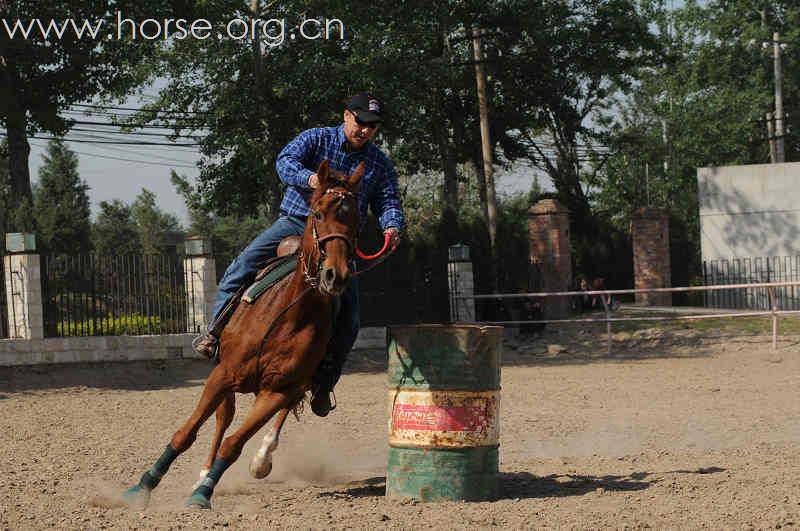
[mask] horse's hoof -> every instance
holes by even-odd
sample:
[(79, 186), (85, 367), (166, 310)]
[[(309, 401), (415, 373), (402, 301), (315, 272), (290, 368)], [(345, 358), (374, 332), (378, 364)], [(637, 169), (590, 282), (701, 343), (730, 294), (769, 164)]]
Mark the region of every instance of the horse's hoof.
[(135, 485), (126, 491), (123, 495), (124, 502), (131, 508), (139, 510), (142, 510), (146, 508), (149, 502), (151, 491), (138, 485)]
[(186, 507), (195, 508), (207, 509), (211, 509), (211, 504), (210, 500), (201, 494), (195, 493), (190, 496), (186, 502)]
[(251, 462), (249, 469), (251, 476), (256, 479), (262, 479), (268, 476), (271, 472), (273, 466), (271, 460), (265, 460), (260, 463), (256, 463), (255, 457)]

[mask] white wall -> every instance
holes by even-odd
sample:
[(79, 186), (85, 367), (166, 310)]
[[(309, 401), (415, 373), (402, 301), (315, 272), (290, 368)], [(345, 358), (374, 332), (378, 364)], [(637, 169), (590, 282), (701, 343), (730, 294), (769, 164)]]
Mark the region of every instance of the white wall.
[(774, 164), (699, 168), (697, 172), (700, 213), (702, 260), (712, 260), (751, 257), (780, 256), (800, 256), (800, 163)]

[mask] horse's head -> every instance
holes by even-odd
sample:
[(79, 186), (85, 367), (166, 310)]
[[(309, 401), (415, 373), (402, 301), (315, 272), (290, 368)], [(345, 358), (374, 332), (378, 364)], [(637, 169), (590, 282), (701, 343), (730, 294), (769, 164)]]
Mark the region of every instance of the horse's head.
[(350, 273), (348, 263), (355, 253), (357, 232), (359, 225), (358, 191), (364, 171), (364, 163), (359, 164), (353, 174), (349, 176), (336, 172), (331, 173), (328, 160), (324, 160), (317, 170), (319, 185), (312, 195), (310, 202), (311, 209), (303, 239), (303, 263), (305, 279), (313, 286), (318, 285), (323, 294), (338, 295), (344, 290)]

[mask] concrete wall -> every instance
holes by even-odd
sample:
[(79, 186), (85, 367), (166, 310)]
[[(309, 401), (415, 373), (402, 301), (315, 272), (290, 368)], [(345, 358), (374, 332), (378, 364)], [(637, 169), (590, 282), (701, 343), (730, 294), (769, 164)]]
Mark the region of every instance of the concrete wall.
[[(201, 358), (191, 350), (191, 344), (194, 334), (174, 334), (155, 336), (114, 336), (0, 340), (0, 366), (30, 365), (60, 363), (148, 360), (186, 358)], [(362, 328), (353, 349), (386, 349), (386, 329), (382, 327)]]
[(699, 168), (697, 172), (701, 230), (701, 250), (703, 260), (774, 256), (800, 256), (800, 163)]

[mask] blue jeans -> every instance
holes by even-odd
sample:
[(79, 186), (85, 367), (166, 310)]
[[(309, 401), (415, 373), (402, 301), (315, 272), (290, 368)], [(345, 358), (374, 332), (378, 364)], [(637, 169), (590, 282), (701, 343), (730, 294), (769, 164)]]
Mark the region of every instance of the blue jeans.
[[(281, 215), (271, 226), (256, 237), (227, 268), (219, 284), (212, 312), (212, 323), (215, 321), (227, 302), (236, 294), (241, 286), (252, 283), (259, 269), (267, 260), (276, 256), (278, 244), (286, 237), (295, 235), (302, 236), (305, 226), (305, 219), (292, 216)], [(324, 388), (332, 388), (338, 381), (348, 354), (356, 340), (360, 326), (358, 284), (357, 277), (352, 275), (347, 287), (340, 297), (341, 305), (334, 324), (333, 334), (328, 344), (326, 355), (314, 376), (314, 383)]]

